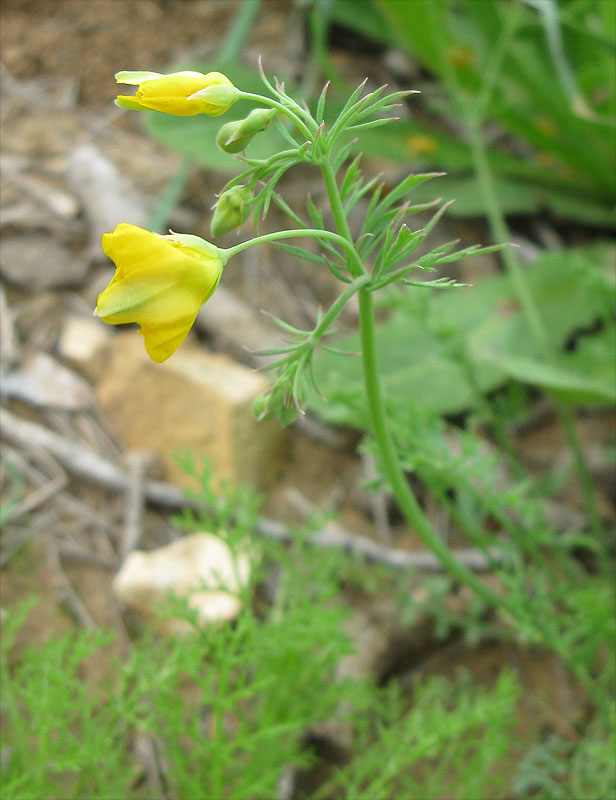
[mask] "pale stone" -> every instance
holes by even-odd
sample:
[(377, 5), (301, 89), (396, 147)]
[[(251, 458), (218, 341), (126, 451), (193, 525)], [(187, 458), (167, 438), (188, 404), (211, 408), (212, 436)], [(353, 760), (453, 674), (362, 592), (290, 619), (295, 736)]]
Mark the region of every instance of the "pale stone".
[(4, 238), (0, 246), (0, 271), (7, 281), (37, 292), (52, 288), (81, 285), (85, 279), (89, 266), (86, 258), (73, 255), (68, 247), (51, 235), (33, 233), (26, 236), (16, 235)]
[(217, 536), (207, 533), (195, 533), (152, 551), (133, 551), (126, 559), (113, 582), (114, 592), (123, 603), (143, 616), (147, 620), (154, 622), (159, 631), (178, 633), (190, 632), (193, 628), (184, 620), (175, 618), (162, 620), (156, 618), (157, 609), (170, 593), (186, 598), (190, 608), (196, 610), (200, 625), (215, 622), (231, 621), (237, 617), (242, 605), (240, 594), (250, 578), (250, 561), (247, 553), (238, 553), (235, 559), (227, 543)]
[(28, 357), (17, 369), (2, 373), (0, 390), (3, 396), (17, 398), (37, 407), (57, 408), (72, 411), (83, 410), (92, 407), (94, 399), (91, 387), (84, 379), (45, 353), (37, 352)]
[(90, 249), (93, 254), (100, 254), (101, 236), (106, 232), (112, 231), (121, 221), (142, 227), (146, 225), (148, 216), (145, 202), (136, 187), (116, 166), (111, 160), (92, 144), (85, 144), (73, 149), (65, 174), (68, 184), (78, 196), (84, 207), (90, 233)]
[(58, 352), (60, 356), (69, 362), (90, 378), (97, 378), (104, 362), (103, 346), (110, 341), (113, 335), (110, 329), (94, 317), (70, 316), (65, 320), (58, 342)]
[(177, 456), (190, 450), (199, 466), (204, 456), (212, 463), (215, 484), (222, 478), (264, 489), (272, 482), (279, 462), (284, 432), (275, 421), (256, 421), (252, 411), (252, 403), (255, 397), (267, 389), (268, 383), (264, 376), (234, 362), (224, 355), (213, 354), (185, 343), (169, 360), (160, 364), (151, 361), (145, 352), (142, 338), (133, 332), (116, 335), (110, 344), (108, 365), (97, 387), (97, 397), (100, 407), (130, 448), (151, 450), (158, 453), (165, 462), (167, 478), (178, 485), (194, 486), (194, 482), (177, 463)]

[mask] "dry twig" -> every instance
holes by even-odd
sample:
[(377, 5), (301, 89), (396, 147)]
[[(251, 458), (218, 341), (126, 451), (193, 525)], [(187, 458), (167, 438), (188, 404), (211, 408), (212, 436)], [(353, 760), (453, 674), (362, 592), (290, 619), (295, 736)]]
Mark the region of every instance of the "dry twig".
[(145, 472), (146, 460), (144, 454), (137, 452), (127, 454), (126, 462), (128, 469), (127, 475), (125, 516), (124, 533), (119, 555), (123, 561), (132, 550), (137, 549), (142, 533), (142, 525), (145, 502)]
[[(107, 488), (122, 492), (127, 484), (127, 473), (115, 465), (87, 451), (64, 437), (34, 423), (23, 421), (5, 409), (0, 409), (0, 429), (4, 438), (26, 449), (36, 446), (45, 448), (70, 472)], [(431, 552), (423, 551), (417, 552), (385, 547), (363, 536), (351, 533), (332, 523), (324, 527), (310, 538), (309, 542), (315, 546), (332, 547), (356, 553), (370, 561), (382, 563), (397, 569), (414, 568), (427, 571), (438, 571), (442, 569), (440, 562)], [(149, 480), (144, 483), (144, 498), (151, 503), (173, 509), (179, 509), (193, 505), (177, 487), (158, 481)], [(503, 561), (503, 555), (497, 550), (491, 550), (487, 555), (475, 548), (455, 550), (454, 555), (463, 564), (472, 570), (483, 571), (490, 569), (490, 563)], [(292, 535), (284, 524), (262, 517), (257, 524), (256, 531), (259, 535), (290, 543)]]
[(95, 628), (96, 624), (90, 614), (80, 597), (73, 587), (62, 567), (58, 542), (51, 540), (49, 543), (49, 559), (56, 576), (56, 585), (58, 593), (60, 597), (60, 602), (65, 606), (72, 617), (81, 627), (88, 628)]

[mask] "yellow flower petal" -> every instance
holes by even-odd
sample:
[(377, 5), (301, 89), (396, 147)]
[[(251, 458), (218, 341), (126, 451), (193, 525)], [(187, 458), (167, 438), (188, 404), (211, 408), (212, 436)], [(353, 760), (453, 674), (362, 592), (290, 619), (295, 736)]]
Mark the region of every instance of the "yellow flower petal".
[(121, 108), (133, 110), (147, 110), (147, 107), (145, 106), (134, 96), (118, 95), (115, 101), (115, 105)]
[(129, 85), (137, 85), (143, 81), (155, 78), (163, 77), (162, 73), (147, 71), (123, 71), (115, 74), (116, 82)]
[[(135, 96), (119, 95), (115, 103), (124, 108), (157, 110), (169, 114), (181, 116), (190, 116), (201, 113), (216, 117), (225, 112), (236, 99), (237, 90), (226, 76), (218, 72), (203, 73), (187, 71), (165, 74), (143, 72), (121, 72), (116, 75), (117, 82), (138, 86)], [(192, 97), (197, 93), (205, 91), (205, 96)]]
[(95, 313), (107, 324), (138, 323), (145, 340), (146, 351), (154, 361), (164, 361), (178, 348), (192, 326), (200, 306), (211, 296), (219, 281), (224, 263), (219, 250), (198, 237), (186, 236), (184, 244), (182, 234), (165, 237), (126, 223), (120, 223), (113, 232), (102, 236), (102, 249), (115, 263), (116, 271), (107, 288), (99, 294)]

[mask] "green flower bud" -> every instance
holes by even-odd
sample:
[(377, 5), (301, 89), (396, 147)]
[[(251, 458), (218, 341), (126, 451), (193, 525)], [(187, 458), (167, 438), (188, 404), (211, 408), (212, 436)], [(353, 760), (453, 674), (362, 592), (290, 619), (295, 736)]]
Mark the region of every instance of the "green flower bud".
[(217, 145), (225, 152), (230, 153), (237, 153), (244, 150), (255, 134), (259, 133), (267, 128), (276, 114), (276, 109), (255, 109), (244, 119), (227, 123), (220, 129), (216, 138)]
[(222, 193), (216, 205), (211, 223), (211, 235), (215, 237), (223, 235), (241, 225), (249, 215), (252, 198), (252, 193), (249, 187), (242, 185), (238, 185)]
[(282, 426), (286, 427), (294, 422), (299, 412), (291, 400), (289, 405), (285, 400), (284, 391), (279, 387), (275, 387), (271, 390), (255, 398), (252, 405), (252, 410), (258, 421), (278, 419)]

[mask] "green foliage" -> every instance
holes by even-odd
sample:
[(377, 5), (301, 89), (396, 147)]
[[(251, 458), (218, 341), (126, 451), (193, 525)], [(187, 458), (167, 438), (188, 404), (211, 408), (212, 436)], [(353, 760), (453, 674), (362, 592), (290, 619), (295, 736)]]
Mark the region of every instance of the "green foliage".
[[(396, 0), (362, 0), (362, 14), (358, 13), (358, 0), (335, 0), (332, 18), (388, 45), (402, 48), (432, 76), (428, 88), (421, 83), (415, 87), (424, 90), (430, 107), (451, 130), (478, 103), (486, 104), (481, 113), (497, 127), (499, 143), (486, 150), (501, 207), (507, 213), (529, 213), (547, 205), (559, 216), (593, 224), (613, 226), (613, 205), (616, 194), (615, 133), (616, 94), (613, 78), (613, 61), (616, 44), (613, 3), (581, 0), (495, 3), (488, 0), (416, 0), (407, 3)], [(449, 175), (441, 184), (445, 195), (456, 199), (453, 214), (475, 215), (484, 213), (483, 200), (475, 177), (470, 149), (454, 136), (413, 119), (402, 123), (385, 136), (379, 131), (372, 132), (362, 143), (363, 152), (389, 152), (391, 157), (422, 169), (446, 169)], [(507, 146), (508, 141), (521, 142), (522, 146)], [(492, 92), (485, 92), (486, 77)]]
[[(316, 4), (316, 13), (360, 31), (364, 35), (394, 47), (402, 47), (441, 83), (441, 88), (420, 84), (432, 111), (443, 118), (447, 128), (455, 129), (461, 106), (472, 106), (485, 73), (491, 68), (495, 44), (511, 24), (516, 31), (503, 45), (505, 52), (485, 116), (524, 147), (499, 142), (486, 150), (500, 204), (505, 213), (531, 213), (547, 206), (562, 218), (612, 227), (616, 179), (614, 114), (616, 110), (612, 62), (616, 44), (609, 2), (589, 3), (584, 0), (555, 4), (556, 22), (547, 26), (540, 8), (518, 1), (509, 4), (480, 0), (452, 3), (447, 0), (415, 0), (411, 3), (394, 0), (337, 0), (332, 4)], [(456, 201), (450, 212), (455, 215), (474, 216), (485, 213), (484, 200), (473, 169), (473, 159), (468, 145), (455, 136), (415, 118), (401, 120), (394, 128), (363, 128), (360, 148), (365, 155), (384, 156), (419, 170), (446, 169), (448, 174), (441, 182), (440, 192)], [(159, 142), (215, 170), (234, 171), (233, 157), (203, 143), (213, 141), (220, 126), (217, 120), (200, 116), (186, 120), (154, 112), (147, 115), (147, 129)], [(231, 61), (187, 66), (205, 72), (213, 68), (223, 72), (244, 91), (260, 91), (260, 80), (254, 72)], [(250, 157), (266, 158), (283, 149), (283, 133), (271, 133), (251, 144)], [(328, 123), (334, 120), (343, 107), (335, 95), (324, 115)], [(245, 115), (241, 103), (224, 118), (233, 121)], [(425, 187), (417, 192), (418, 202), (428, 202), (433, 198)]]
[(334, 789), (334, 796), (379, 800), (394, 797), (435, 799), (450, 797), (487, 799), (499, 796), (505, 782), (504, 776), (498, 772), (499, 761), (510, 749), (510, 731), (515, 721), (515, 706), (519, 691), (514, 675), (503, 672), (493, 692), (478, 690), (464, 674), (453, 684), (442, 679), (431, 679), (414, 687), (412, 709), (407, 711), (407, 703), (394, 684), (382, 696), (377, 725), (364, 725), (359, 733), (356, 750), (363, 757), (354, 759), (338, 773), (327, 789)]
[(602, 800), (616, 795), (616, 779), (614, 767), (614, 753), (616, 749), (616, 735), (613, 730), (609, 736), (591, 729), (580, 743), (576, 744), (556, 736), (552, 736), (532, 747), (521, 761), (513, 785), (513, 795), (516, 800), (569, 800), (573, 797), (588, 800)]
[[(545, 361), (527, 326), (507, 276), (489, 276), (473, 287), (432, 295), (414, 292), (395, 293), (387, 299), (395, 313), (378, 325), (378, 348), (382, 379), (393, 395), (408, 397), (415, 406), (448, 415), (481, 405), (481, 393), (493, 390), (511, 378), (558, 393), (566, 401), (610, 405), (615, 397), (616, 378), (613, 354), (615, 332), (614, 321), (613, 247), (598, 246), (584, 250), (553, 251), (540, 256), (525, 269), (525, 277), (537, 304), (556, 356), (552, 364)], [(368, 424), (360, 409), (363, 377), (360, 360), (329, 351), (320, 353), (315, 360), (315, 380), (321, 394), (311, 393), (308, 405), (326, 421), (364, 427)], [(360, 349), (358, 334), (338, 338), (334, 343), (341, 352), (352, 353)]]
[[(399, 797), (518, 797), (561, 798), (613, 792), (610, 755), (614, 739), (614, 593), (609, 577), (609, 551), (601, 531), (559, 530), (546, 519), (543, 493), (551, 489), (528, 480), (502, 435), (505, 420), (486, 394), (513, 379), (573, 403), (606, 404), (614, 400), (614, 287), (605, 267), (614, 253), (606, 247), (546, 254), (527, 267), (516, 287), (516, 272), (487, 279), (471, 290), (443, 276), (431, 281), (410, 277), (497, 247), (455, 249), (456, 241), (427, 249), (427, 238), (447, 208), (421, 194), (434, 172), (412, 174), (388, 188), (362, 176), (358, 158), (349, 162), (354, 132), (362, 131), (361, 149), (406, 159), (416, 151), (423, 166), (447, 167), (464, 213), (476, 213), (486, 202), (470, 169), (481, 170), (465, 146), (446, 133), (434, 134), (411, 120), (390, 133), (391, 111), (409, 93), (355, 90), (345, 103), (328, 99), (326, 86), (311, 107), (296, 102), (281, 83), (260, 76), (270, 96), (260, 97), (257, 77), (237, 66), (219, 62), (209, 67), (225, 71), (246, 99), (261, 102), (283, 117), (242, 156), (243, 172), (227, 182), (225, 193), (244, 187), (256, 227), (274, 202), (296, 227), (228, 248), (228, 256), (261, 242), (307, 236), (319, 251), (278, 243), (288, 254), (327, 268), (345, 287), (307, 332), (276, 319), (288, 341), (276, 351), (274, 386), (256, 405), (259, 415), (291, 422), (304, 398), (306, 374), (327, 395), (327, 406), (313, 396), (309, 403), (325, 419), (376, 432), (364, 441), (414, 529), (455, 577), (475, 591), (463, 616), (448, 607), (453, 577), (444, 574), (426, 582), (427, 598), (408, 597), (408, 575), (377, 574), (339, 552), (310, 548), (309, 530), (296, 531), (289, 546), (254, 538), (259, 502), (250, 492), (223, 485), (217, 492), (187, 458), (185, 465), (201, 485), (191, 496), (196, 508), (176, 521), (187, 529), (211, 530), (226, 540), (235, 555), (250, 553), (251, 583), (242, 590), (243, 609), (234, 624), (199, 628), (184, 599), (170, 597), (161, 615), (184, 618), (192, 627), (191, 636), (159, 638), (147, 629), (105, 683), (81, 679), (111, 641), (103, 631), (53, 636), (41, 647), (17, 652), (13, 641), (26, 611), (10, 614), (3, 639), (3, 791), (7, 799), (46, 797), (147, 797), (153, 795), (132, 755), (136, 741), (149, 741), (160, 755), (168, 795), (179, 798), (272, 798), (287, 767), (303, 769), (318, 761), (305, 736), (318, 723), (343, 720), (351, 733), (350, 758), (310, 796), (348, 800)], [(610, 12), (602, 12), (593, 28), (581, 0), (559, 4), (373, 0), (338, 0), (333, 7), (339, 16), (359, 7), (367, 16), (355, 24), (387, 41), (405, 46), (445, 88), (433, 106), (448, 124), (459, 116), (473, 132), (488, 118), (525, 148), (485, 150), (505, 210), (528, 210), (541, 201), (565, 216), (606, 224), (614, 193), (611, 164), (613, 92), (603, 99), (606, 55), (589, 62), (589, 41), (608, 50), (614, 45), (605, 32)], [(462, 629), (470, 642), (496, 636), (549, 649), (559, 657), (588, 696), (589, 726), (578, 725), (579, 740), (545, 739), (534, 729), (530, 748), (512, 737), (521, 693), (514, 675), (503, 672), (490, 692), (473, 685), (468, 677), (416, 679), (407, 695), (394, 680), (384, 688), (337, 676), (339, 661), (353, 649), (341, 626), (347, 614), (342, 589), (353, 573), (362, 590), (393, 586), (402, 619), (430, 614), (438, 637)], [(213, 146), (218, 120), (151, 115), (147, 124), (154, 137), (211, 168), (232, 169), (238, 162)], [(457, 563), (408, 491), (408, 475), (420, 481), (462, 536), (486, 557), (498, 590)], [(283, 174), (300, 163), (321, 170), (337, 232), (332, 232), (310, 197), (304, 210), (292, 209), (276, 191)], [(487, 448), (471, 427), (463, 433), (444, 423), (441, 416), (469, 409), (493, 423), (515, 477), (499, 481), (502, 453)], [(327, 335), (353, 295), (359, 294), (361, 336), (335, 341), (335, 348), (363, 352), (363, 375), (357, 360), (336, 353)], [(375, 359), (371, 294), (384, 289), (391, 315), (382, 325)], [(523, 292), (530, 294), (546, 329), (546, 349), (531, 330)], [(411, 230), (409, 217), (433, 208), (433, 216), (422, 228)], [(233, 131), (246, 110), (238, 103), (226, 122)], [(352, 209), (364, 211), (353, 235), (346, 219)], [(576, 547), (595, 562), (590, 575), (575, 556)], [(440, 293), (399, 291), (407, 287), (459, 289)], [(248, 27), (243, 15), (232, 38), (237, 43)], [(387, 416), (380, 397), (380, 381), (387, 391)]]
[[(501, 452), (489, 448), (472, 430), (462, 432), (446, 424), (435, 414), (400, 405), (392, 410), (393, 431), (400, 459), (406, 472), (415, 475), (435, 498), (460, 533), (483, 552), (507, 594), (508, 602), (506, 616), (520, 641), (545, 645), (558, 655), (592, 695), (597, 709), (608, 726), (613, 710), (613, 682), (616, 677), (616, 619), (613, 612), (616, 599), (610, 573), (609, 541), (576, 530), (560, 531), (546, 519), (543, 493), (523, 473), (516, 478), (504, 476)], [(445, 579), (438, 577), (431, 593), (428, 611), (435, 617), (436, 627), (444, 635), (452, 629), (463, 629), (472, 642), (490, 635), (504, 635), (485, 621), (486, 607), (479, 599), (464, 616), (454, 614), (445, 607), (451, 588)], [(574, 556), (574, 548), (583, 548), (595, 557), (600, 568), (595, 576), (588, 575)], [(407, 599), (401, 586), (400, 604), (411, 619), (420, 609)], [(368, 439), (362, 446), (378, 458), (374, 444)]]
[[(194, 629), (194, 635), (159, 639), (149, 632), (136, 642), (125, 662), (116, 664), (116, 673), (104, 686), (90, 686), (79, 678), (85, 660), (109, 643), (109, 635), (101, 631), (52, 636), (42, 648), (29, 647), (16, 661), (12, 651), (15, 632), (23, 622), (25, 610), (10, 617), (3, 635), (3, 798), (78, 797), (109, 798), (142, 796), (131, 750), (138, 734), (154, 742), (164, 756), (172, 796), (182, 798), (209, 797), (272, 798), (284, 766), (308, 765), (312, 756), (302, 743), (305, 732), (312, 725), (334, 715), (341, 699), (361, 698), (365, 688), (333, 679), (336, 663), (350, 647), (340, 628), (343, 610), (335, 600), (340, 555), (325, 557), (306, 548), (300, 536), (290, 551), (273, 542), (261, 545), (261, 561), (254, 560), (253, 581), (268, 581), (273, 595), (271, 605), (258, 611), (247, 605), (235, 624)], [(234, 549), (244, 546), (254, 525), (258, 501), (245, 490), (213, 492), (205, 475), (199, 497), (204, 513), (183, 519), (185, 525), (219, 531)], [(165, 613), (194, 620), (184, 601), (171, 601)]]
[(109, 634), (100, 630), (53, 636), (40, 648), (28, 645), (15, 666), (11, 665), (11, 649), (15, 634), (23, 622), (27, 609), (23, 608), (10, 614), (3, 624), (2, 651), (2, 705), (3, 735), (2, 796), (7, 799), (34, 800), (51, 797), (97, 797), (114, 798), (126, 796), (135, 771), (125, 747), (127, 740), (125, 709), (117, 707), (100, 686), (90, 687), (79, 678), (83, 663), (94, 654), (100, 659), (111, 638)]
[[(464, 673), (452, 681), (433, 677), (415, 678), (410, 692), (393, 680), (382, 689), (369, 682), (335, 677), (339, 659), (353, 648), (340, 627), (348, 611), (342, 600), (342, 583), (350, 581), (376, 592), (393, 582), (403, 616), (408, 609), (408, 575), (369, 568), (341, 552), (317, 550), (308, 545), (310, 530), (297, 531), (290, 546), (252, 538), (260, 501), (246, 489), (211, 488), (208, 470), (199, 471), (188, 455), (184, 465), (201, 483), (191, 496), (197, 510), (183, 514), (177, 521), (186, 529), (213, 530), (225, 537), (231, 548), (253, 553), (253, 573), (242, 613), (233, 625), (194, 626), (192, 635), (159, 637), (147, 629), (103, 680), (92, 677), (92, 664), (104, 662), (112, 637), (101, 630), (53, 635), (40, 647), (16, 648), (16, 636), (33, 604), (9, 611), (2, 624), (2, 798), (146, 798), (158, 796), (135, 757), (136, 741), (149, 742), (158, 754), (168, 795), (181, 800), (200, 798), (274, 798), (281, 775), (288, 768), (306, 769), (318, 760), (304, 738), (311, 727), (326, 720), (344, 721), (352, 735), (348, 761), (305, 797), (315, 800), (333, 796), (348, 800), (400, 797), (502, 797), (514, 775), (515, 797), (600, 797), (590, 789), (611, 791), (610, 731), (613, 727), (613, 669), (603, 649), (615, 636), (609, 585), (592, 582), (573, 590), (571, 578), (557, 598), (561, 608), (545, 603), (546, 559), (537, 561), (537, 572), (523, 571), (516, 587), (511, 563), (521, 570), (522, 560), (514, 555), (525, 539), (499, 543), (511, 556), (501, 574), (520, 604), (520, 615), (510, 620), (511, 631), (490, 625), (480, 604), (465, 617), (453, 618), (444, 605), (452, 587), (444, 576), (426, 583), (428, 594), (420, 611), (432, 613), (444, 636), (447, 625), (464, 626), (475, 636), (537, 634), (536, 618), (549, 614), (563, 654), (575, 671), (597, 687), (593, 699), (598, 713), (580, 741), (517, 742), (511, 733), (518, 720), (520, 690), (514, 674), (502, 672), (491, 690), (479, 688)], [(414, 450), (419, 470), (444, 479), (437, 433), (433, 431)], [(473, 483), (481, 475), (488, 491), (490, 466), (465, 445), (459, 463)], [(160, 614), (194, 620), (184, 600), (175, 597)], [(535, 513), (520, 496), (509, 505), (529, 520)], [(521, 586), (531, 580), (537, 591), (529, 603)], [(429, 424), (417, 424), (417, 431), (431, 430)], [(550, 561), (559, 549), (553, 539)]]
[[(437, 797), (444, 787), (458, 786), (464, 795), (479, 788), (484, 798), (498, 782), (489, 772), (508, 747), (506, 733), (513, 721), (516, 686), (512, 675), (503, 675), (493, 694), (468, 685), (432, 679), (416, 687), (411, 713), (407, 712), (408, 701), (394, 688), (382, 691), (357, 683), (330, 680), (335, 661), (348, 647), (338, 629), (339, 615), (324, 612), (317, 596), (289, 602), (296, 576), (285, 585), (289, 600), (260, 625), (254, 617), (243, 616), (234, 627), (212, 628), (189, 637), (159, 641), (149, 634), (136, 644), (126, 663), (118, 664), (112, 687), (91, 686), (78, 675), (81, 663), (94, 653), (99, 660), (110, 637), (101, 631), (52, 637), (41, 649), (27, 648), (14, 668), (6, 666), (5, 705), (9, 719), (4, 726), (3, 798), (79, 797), (104, 798), (152, 796), (143, 792), (138, 768), (130, 755), (136, 734), (157, 743), (172, 797), (272, 798), (284, 767), (307, 767), (315, 758), (301, 743), (309, 725), (340, 714), (340, 702), (352, 703), (343, 714), (356, 729), (355, 758), (332, 782), (340, 798), (375, 798), (413, 787), (427, 797)], [(9, 632), (10, 639), (25, 615), (17, 614)], [(482, 747), (482, 736), (490, 735), (490, 747)], [(5, 660), (10, 657), (10, 643), (5, 642)], [(318, 583), (311, 583), (312, 590), (318, 595)]]

